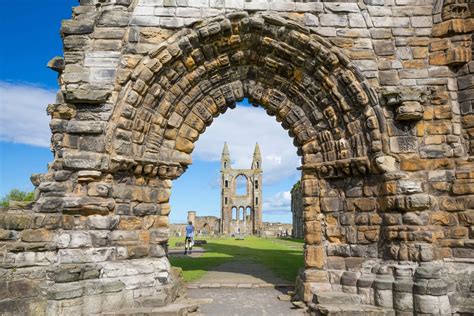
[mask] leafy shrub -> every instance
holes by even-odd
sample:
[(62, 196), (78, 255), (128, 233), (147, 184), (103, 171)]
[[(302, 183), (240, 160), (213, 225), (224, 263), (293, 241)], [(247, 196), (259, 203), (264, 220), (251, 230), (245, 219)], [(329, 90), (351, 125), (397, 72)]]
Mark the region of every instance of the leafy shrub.
[(28, 192), (22, 191), (18, 189), (12, 189), (11, 191), (0, 200), (0, 206), (4, 207), (8, 207), (10, 201), (34, 201), (34, 192)]

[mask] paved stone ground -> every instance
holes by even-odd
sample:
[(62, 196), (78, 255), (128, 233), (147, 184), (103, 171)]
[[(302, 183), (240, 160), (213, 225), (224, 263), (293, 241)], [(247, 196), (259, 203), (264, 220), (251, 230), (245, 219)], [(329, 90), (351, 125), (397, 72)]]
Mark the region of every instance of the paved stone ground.
[(292, 304), (288, 301), (279, 300), (278, 296), (287, 293), (289, 287), (278, 287), (274, 288), (274, 285), (289, 283), (276, 276), (266, 268), (260, 264), (246, 260), (236, 260), (219, 266), (210, 271), (199, 280), (193, 284), (196, 288), (188, 288), (188, 297), (195, 299), (212, 299), (212, 302), (205, 304), (201, 304), (199, 310), (202, 315), (224, 315), (228, 316), (233, 315), (243, 315), (247, 316), (256, 315), (304, 315), (302, 310), (294, 309)]
[(269, 288), (255, 288), (251, 289), (231, 288), (208, 288), (206, 289), (188, 289), (188, 295), (190, 298), (197, 299), (209, 298), (213, 300), (212, 303), (204, 304), (200, 305), (199, 310), (202, 315), (219, 316), (243, 315), (247, 316), (276, 315), (304, 315), (303, 311), (299, 309), (294, 309), (291, 303), (287, 301), (280, 301), (277, 297), (283, 293), (277, 289)]

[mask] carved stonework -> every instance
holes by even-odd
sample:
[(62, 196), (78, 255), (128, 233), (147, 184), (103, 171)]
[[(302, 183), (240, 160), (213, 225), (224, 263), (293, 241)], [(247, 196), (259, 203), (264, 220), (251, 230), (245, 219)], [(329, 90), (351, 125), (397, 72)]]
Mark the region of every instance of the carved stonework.
[[(460, 66), (472, 60), (472, 34), (474, 30), (474, 12), (472, 12), (472, 1), (466, 0), (439, 0), (435, 17), (436, 24), (432, 27), (432, 36), (440, 39), (433, 42), (430, 48), (430, 64), (437, 65)], [(442, 3), (442, 6), (438, 5)]]
[(424, 109), (422, 104), (426, 96), (426, 94), (422, 91), (414, 89), (400, 89), (396, 90), (386, 91), (382, 93), (385, 101), (386, 105), (394, 108), (395, 116), (396, 121), (420, 121), (423, 117)]

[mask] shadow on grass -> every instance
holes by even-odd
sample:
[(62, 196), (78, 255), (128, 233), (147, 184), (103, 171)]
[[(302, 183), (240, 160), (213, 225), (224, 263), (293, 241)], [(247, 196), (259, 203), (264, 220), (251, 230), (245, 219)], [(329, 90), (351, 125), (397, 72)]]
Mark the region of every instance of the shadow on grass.
[[(285, 243), (281, 243), (277, 240), (274, 241), (255, 237), (251, 237), (245, 240), (237, 241), (230, 239), (225, 239), (207, 240), (207, 244), (202, 246), (206, 251), (201, 257), (170, 257), (170, 261), (173, 266), (181, 267), (184, 273), (185, 281), (190, 282), (195, 281), (202, 277), (207, 271), (236, 272), (234, 269), (226, 271), (226, 266), (221, 266), (225, 263), (232, 261), (249, 261), (262, 264), (266, 268), (273, 272), (275, 276), (289, 283), (294, 283), (299, 269), (304, 266), (303, 253), (303, 246), (301, 243), (301, 249), (294, 249), (295, 245), (290, 246)], [(274, 283), (276, 279), (266, 272), (265, 274), (259, 273), (258, 268), (256, 271), (245, 269), (241, 273), (253, 276), (262, 280), (268, 283)], [(292, 242), (300, 243), (299, 239)]]

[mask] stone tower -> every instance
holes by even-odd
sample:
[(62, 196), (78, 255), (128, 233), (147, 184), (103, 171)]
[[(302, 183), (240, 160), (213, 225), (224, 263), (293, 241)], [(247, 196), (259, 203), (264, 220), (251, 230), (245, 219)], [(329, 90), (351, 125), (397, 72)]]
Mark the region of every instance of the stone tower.
[[(255, 234), (262, 225), (262, 171), (261, 167), (262, 161), (260, 150), (258, 143), (255, 146), (251, 168), (249, 169), (232, 169), (230, 156), (227, 144), (225, 142), (221, 158), (221, 226), (220, 231), (225, 234), (237, 232)], [(237, 192), (237, 178), (244, 178), (246, 185), (246, 191), (243, 195)]]

